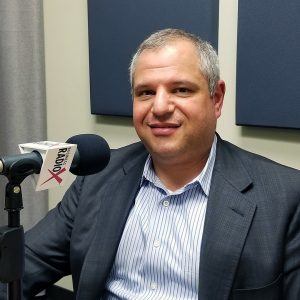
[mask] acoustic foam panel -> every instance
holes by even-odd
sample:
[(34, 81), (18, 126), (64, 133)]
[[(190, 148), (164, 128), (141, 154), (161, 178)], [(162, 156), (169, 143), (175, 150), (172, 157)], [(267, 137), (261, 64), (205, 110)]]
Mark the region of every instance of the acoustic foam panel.
[(280, 0), (253, 0), (249, 1), (239, 1), (238, 26), (237, 74), (236, 124), (273, 127), (300, 128), (300, 16), (300, 0), (294, 0), (284, 1)]
[(216, 48), (218, 39), (218, 0), (212, 0), (208, 1), (204, 0), (127, 0), (88, 0), (88, 7), (89, 43), (90, 65), (90, 86), (91, 108), (92, 114), (127, 116), (132, 116), (132, 103), (128, 72), (129, 63), (133, 54), (140, 43), (147, 36), (157, 30), (171, 27), (184, 29), (198, 35), (204, 39), (210, 41)]

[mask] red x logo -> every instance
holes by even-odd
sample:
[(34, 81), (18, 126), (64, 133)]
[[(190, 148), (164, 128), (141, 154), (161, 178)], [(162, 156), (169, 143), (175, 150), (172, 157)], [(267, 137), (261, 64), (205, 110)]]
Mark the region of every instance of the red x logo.
[(48, 170), (51, 174), (52, 176), (44, 182), (43, 181), (42, 185), (51, 180), (54, 179), (60, 184), (62, 181), (62, 179), (58, 176), (61, 174), (66, 171), (65, 167), (63, 168), (57, 172), (55, 173), (52, 171), (48, 169)]

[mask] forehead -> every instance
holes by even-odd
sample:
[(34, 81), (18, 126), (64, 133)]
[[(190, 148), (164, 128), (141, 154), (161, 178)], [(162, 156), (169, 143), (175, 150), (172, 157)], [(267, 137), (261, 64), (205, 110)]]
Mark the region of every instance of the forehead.
[(134, 77), (134, 85), (146, 80), (150, 77), (153, 79), (154, 75), (157, 78), (178, 77), (203, 78), (199, 66), (200, 62), (197, 50), (194, 44), (186, 39), (169, 43), (162, 47), (155, 49), (147, 49), (143, 51), (137, 59)]
[(136, 65), (136, 69), (140, 67), (140, 66), (144, 67), (148, 65), (154, 67), (157, 65), (159, 66), (173, 62), (174, 59), (183, 62), (190, 62), (194, 63), (199, 61), (197, 50), (195, 46), (191, 41), (184, 39), (178, 40), (171, 41), (160, 47), (155, 48), (151, 49), (147, 49), (143, 50), (137, 59)]

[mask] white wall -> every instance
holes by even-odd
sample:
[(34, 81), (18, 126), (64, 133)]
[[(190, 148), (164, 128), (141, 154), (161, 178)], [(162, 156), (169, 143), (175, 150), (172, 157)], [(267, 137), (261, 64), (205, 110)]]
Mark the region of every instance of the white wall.
[[(104, 137), (112, 147), (119, 147), (138, 140), (130, 118), (110, 117), (97, 117), (90, 114), (89, 85), (88, 50), (87, 0), (44, 0), (45, 51), (46, 57), (47, 120), (49, 140), (63, 141), (74, 134), (83, 133), (97, 133)], [(235, 80), (238, 0), (220, 0), (219, 31), (219, 51), (221, 75), (227, 84), (227, 90), (223, 114), (218, 125), (218, 131), (222, 137), (244, 148), (268, 157), (284, 164), (300, 169), (299, 155), (300, 151), (300, 130), (290, 130), (241, 127), (235, 126)], [(64, 189), (50, 191), (50, 209), (61, 199)], [(69, 281), (62, 285), (71, 286)]]

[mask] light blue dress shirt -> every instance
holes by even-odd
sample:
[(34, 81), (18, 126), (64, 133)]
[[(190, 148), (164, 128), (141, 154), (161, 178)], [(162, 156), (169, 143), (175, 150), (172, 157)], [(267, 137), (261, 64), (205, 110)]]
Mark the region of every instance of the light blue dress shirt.
[(102, 298), (107, 300), (124, 299), (144, 300), (151, 299), (156, 300), (160, 299), (169, 300), (198, 299), (200, 254), (204, 223), (207, 203), (210, 187), (213, 168), (215, 160), (217, 139), (215, 136), (208, 160), (204, 168), (196, 178), (182, 188), (174, 192), (169, 192), (156, 175), (153, 169), (150, 155), (146, 161), (139, 191), (135, 200), (135, 204), (130, 213), (119, 245), (114, 264), (106, 284), (106, 295)]

